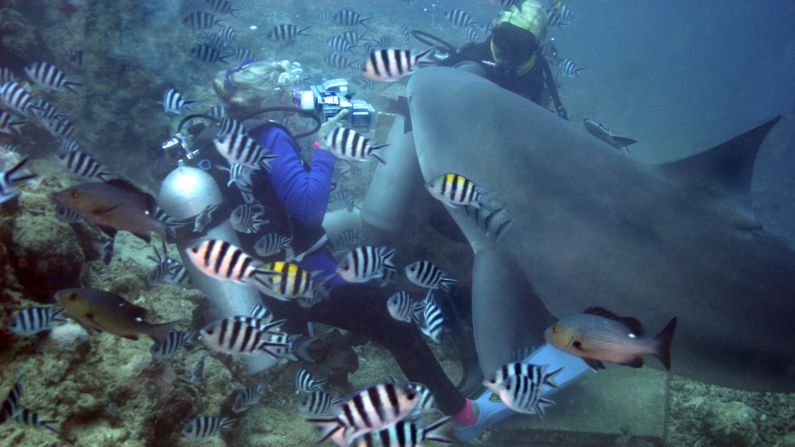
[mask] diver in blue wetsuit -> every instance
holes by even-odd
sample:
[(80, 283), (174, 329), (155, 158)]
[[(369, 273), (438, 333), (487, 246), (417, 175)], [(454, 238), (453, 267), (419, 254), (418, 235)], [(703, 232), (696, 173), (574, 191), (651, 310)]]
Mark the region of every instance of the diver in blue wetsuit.
[[(297, 262), (308, 271), (317, 273), (316, 278), (328, 278), (326, 283), (330, 291), (328, 299), (308, 307), (267, 297), (265, 303), (278, 319), (287, 319), (286, 332), (296, 334), (304, 332), (308, 322), (317, 322), (344, 329), (371, 339), (389, 350), (408, 379), (426, 385), (434, 394), (437, 407), (446, 414), (454, 416), (469, 408), (466, 401), (446, 375), (418, 330), (413, 326), (392, 319), (387, 312), (386, 300), (395, 291), (364, 284), (349, 284), (336, 274), (337, 263), (326, 243), (328, 239), (322, 226), (332, 184), (332, 177), (336, 158), (327, 150), (315, 143), (310, 164), (305, 163), (300, 155), (300, 146), (287, 129), (278, 124), (268, 122), (255, 127), (246, 122), (251, 137), (277, 157), (270, 161), (271, 171), (259, 170), (252, 174), (253, 193), (257, 201), (266, 206), (266, 216), (270, 221), (266, 229), (257, 234), (239, 234), (242, 249), (254, 254), (253, 245), (262, 234), (273, 231), (293, 236), (292, 246)], [(232, 186), (224, 192), (225, 202), (223, 209), (214, 213), (216, 221), (226, 219), (234, 208), (243, 203), (243, 197)], [(208, 138), (204, 138), (200, 157), (207, 161), (203, 164), (227, 167), (227, 162), (212, 146)], [(227, 185), (228, 173), (212, 167), (208, 172), (214, 176), (217, 184)], [(326, 128), (345, 116), (341, 115), (326, 123)], [(213, 135), (216, 129), (211, 126), (207, 129), (207, 135)]]

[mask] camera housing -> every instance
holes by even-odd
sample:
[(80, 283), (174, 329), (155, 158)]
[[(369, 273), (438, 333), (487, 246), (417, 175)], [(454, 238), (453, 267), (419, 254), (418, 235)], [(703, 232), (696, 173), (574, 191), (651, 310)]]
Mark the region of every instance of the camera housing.
[(309, 90), (295, 92), (293, 96), (293, 103), (305, 110), (314, 110), (321, 118), (323, 123), (344, 109), (350, 109), (347, 119), (347, 127), (352, 128), (360, 132), (366, 133), (375, 128), (377, 121), (377, 114), (373, 106), (366, 101), (357, 99), (352, 99), (352, 95), (349, 90), (349, 84), (347, 80), (342, 78), (328, 80), (318, 85), (311, 86)]

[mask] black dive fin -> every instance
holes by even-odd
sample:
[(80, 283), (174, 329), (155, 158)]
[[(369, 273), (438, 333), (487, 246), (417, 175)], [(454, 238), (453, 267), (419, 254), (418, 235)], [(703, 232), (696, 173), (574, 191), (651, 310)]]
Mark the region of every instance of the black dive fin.
[(779, 121), (780, 115), (717, 146), (683, 159), (663, 164), (659, 166), (663, 171), (679, 180), (684, 181), (695, 188), (714, 187), (727, 194), (736, 196), (741, 203), (749, 204), (750, 187), (754, 164), (758, 150), (770, 130)]

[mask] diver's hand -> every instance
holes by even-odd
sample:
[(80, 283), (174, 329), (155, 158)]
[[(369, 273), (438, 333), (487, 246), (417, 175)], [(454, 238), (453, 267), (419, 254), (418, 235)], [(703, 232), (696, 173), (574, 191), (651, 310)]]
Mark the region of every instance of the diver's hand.
[(334, 116), (321, 125), (318, 133), (322, 139), (327, 133), (336, 128), (342, 126), (347, 119), (350, 109), (343, 109)]

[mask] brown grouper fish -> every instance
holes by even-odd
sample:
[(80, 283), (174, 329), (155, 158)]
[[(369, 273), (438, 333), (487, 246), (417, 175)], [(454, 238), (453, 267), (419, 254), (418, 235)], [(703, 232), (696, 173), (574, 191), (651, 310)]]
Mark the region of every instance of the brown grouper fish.
[(144, 334), (152, 338), (156, 343), (161, 344), (166, 340), (168, 334), (179, 321), (175, 321), (158, 324), (152, 324), (145, 321), (147, 310), (129, 302), (117, 295), (103, 290), (91, 288), (72, 288), (59, 290), (55, 294), (55, 298), (69, 316), (85, 326), (94, 329), (130, 339), (137, 340), (139, 335)]
[(547, 341), (557, 348), (580, 357), (590, 366), (595, 369), (604, 369), (604, 361), (639, 368), (643, 366), (642, 355), (650, 355), (658, 358), (667, 370), (671, 367), (670, 347), (676, 325), (677, 318), (671, 319), (658, 335), (652, 338), (644, 336), (643, 327), (637, 319), (630, 317), (620, 317), (605, 309), (598, 307), (590, 307), (583, 313), (570, 316), (562, 319), (547, 329), (544, 334)]
[(156, 202), (153, 196), (142, 191), (128, 181), (121, 179), (115, 179), (104, 182), (89, 182), (70, 187), (54, 194), (54, 198), (65, 206), (75, 211), (88, 222), (96, 225), (106, 234), (113, 238), (118, 230), (129, 231), (149, 243), (149, 233), (154, 232), (164, 236), (168, 231), (167, 226), (156, 218)]

